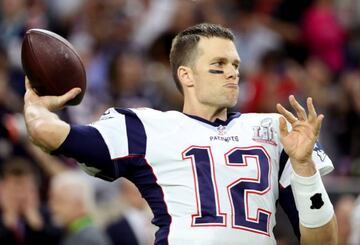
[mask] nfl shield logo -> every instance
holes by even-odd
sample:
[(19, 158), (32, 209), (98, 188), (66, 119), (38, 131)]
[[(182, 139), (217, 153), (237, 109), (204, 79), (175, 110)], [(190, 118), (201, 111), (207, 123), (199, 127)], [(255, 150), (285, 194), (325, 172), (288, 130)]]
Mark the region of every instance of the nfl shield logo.
[(226, 133), (226, 127), (221, 125), (217, 127), (218, 135), (225, 135)]

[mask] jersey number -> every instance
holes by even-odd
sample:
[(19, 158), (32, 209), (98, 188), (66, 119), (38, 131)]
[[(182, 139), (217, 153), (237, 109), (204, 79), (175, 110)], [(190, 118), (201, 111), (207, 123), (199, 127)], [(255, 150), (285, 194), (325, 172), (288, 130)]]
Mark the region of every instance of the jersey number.
[[(256, 161), (257, 176), (252, 178), (240, 178), (226, 186), (231, 206), (232, 228), (245, 230), (270, 236), (269, 231), (269, 223), (271, 212), (260, 208), (256, 209), (256, 217), (250, 217), (249, 212), (250, 205), (249, 200), (255, 195), (263, 195), (270, 190), (271, 167), (270, 159), (265, 150), (261, 147), (237, 147), (227, 152), (224, 156), (226, 166), (233, 167), (247, 167), (250, 160)], [(220, 212), (218, 189), (216, 181), (215, 166), (210, 147), (196, 146), (191, 146), (182, 153), (184, 159), (190, 159), (194, 176), (194, 183), (196, 195), (197, 213), (192, 215), (192, 226), (226, 226), (226, 214)], [(252, 204), (251, 209), (256, 208)]]

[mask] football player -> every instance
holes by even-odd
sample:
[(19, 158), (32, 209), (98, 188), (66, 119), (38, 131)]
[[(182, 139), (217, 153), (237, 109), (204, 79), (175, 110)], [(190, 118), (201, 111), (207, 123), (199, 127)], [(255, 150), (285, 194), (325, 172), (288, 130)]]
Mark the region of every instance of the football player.
[(305, 244), (337, 244), (337, 227), (332, 204), (322, 182), (321, 176), (330, 172), (334, 167), (317, 142), (323, 117), (316, 114), (311, 97), (307, 99), (307, 112), (291, 95), (288, 100), (296, 112), (296, 116), (281, 105), (277, 105), (278, 114), (230, 113), (229, 109), (237, 103), (239, 94), (239, 74), (240, 58), (234, 43), (234, 37), (230, 30), (218, 25), (203, 23), (191, 27), (179, 33), (173, 40), (170, 56), (170, 61), (175, 82), (184, 97), (183, 112), (171, 111), (163, 112), (147, 108), (136, 109), (110, 108), (101, 116), (100, 120), (88, 125), (71, 125), (59, 119), (53, 112), (59, 109), (69, 100), (75, 97), (80, 91), (76, 88), (59, 97), (38, 97), (28, 83), (25, 98), (25, 116), (28, 132), (34, 144), (49, 152), (75, 158), (87, 173), (108, 180), (125, 177), (135, 184), (152, 209), (154, 216), (153, 222), (158, 228), (155, 244), (276, 244), (273, 232), (277, 202), (281, 204), (288, 215), (301, 242)]

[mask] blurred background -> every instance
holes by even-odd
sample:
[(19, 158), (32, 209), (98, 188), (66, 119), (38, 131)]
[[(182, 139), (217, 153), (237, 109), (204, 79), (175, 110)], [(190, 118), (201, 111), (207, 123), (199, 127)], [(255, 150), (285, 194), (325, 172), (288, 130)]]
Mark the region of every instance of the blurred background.
[[(72, 171), (79, 172), (77, 164), (71, 160), (47, 155), (30, 145), (27, 138), (22, 116), (24, 81), (20, 55), (23, 34), (30, 28), (44, 28), (57, 33), (68, 39), (79, 53), (86, 67), (88, 87), (83, 101), (79, 106), (66, 108), (58, 114), (70, 123), (89, 123), (97, 119), (105, 109), (112, 106), (125, 107), (150, 107), (161, 110), (182, 110), (182, 98), (172, 79), (168, 59), (172, 39), (176, 33), (191, 25), (202, 22), (211, 22), (221, 24), (232, 29), (236, 37), (235, 41), (242, 61), (240, 69), (240, 97), (237, 106), (232, 110), (243, 112), (275, 112), (275, 103), (287, 104), (288, 94), (294, 94), (303, 104), (307, 96), (312, 96), (318, 112), (325, 115), (320, 141), (325, 151), (333, 161), (336, 170), (324, 179), (338, 217), (340, 244), (360, 244), (360, 141), (360, 1), (353, 0), (164, 0), (0, 0), (0, 165), (1, 171), (0, 194), (0, 244), (36, 244), (41, 240), (53, 245), (73, 234), (53, 220), (58, 208), (51, 205), (58, 196), (50, 194), (53, 179), (59, 175)], [(93, 192), (94, 202), (80, 214), (69, 214), (68, 217), (92, 217), (86, 224), (97, 231), (104, 244), (151, 244), (155, 228), (150, 225), (151, 214), (131, 184), (124, 181), (107, 182), (86, 177)], [(279, 211), (276, 233), (279, 244), (296, 244), (286, 219)], [(118, 234), (120, 229), (126, 231), (124, 235)], [(84, 198), (83, 202), (88, 203), (90, 198)]]

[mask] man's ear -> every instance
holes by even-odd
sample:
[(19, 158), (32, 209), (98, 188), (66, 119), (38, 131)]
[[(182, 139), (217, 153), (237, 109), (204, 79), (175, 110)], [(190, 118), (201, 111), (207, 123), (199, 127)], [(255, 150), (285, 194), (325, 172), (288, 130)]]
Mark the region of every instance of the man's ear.
[(194, 81), (193, 77), (193, 73), (191, 69), (191, 68), (184, 66), (179, 66), (177, 72), (178, 77), (181, 83), (184, 87), (192, 87), (193, 85), (193, 81)]

